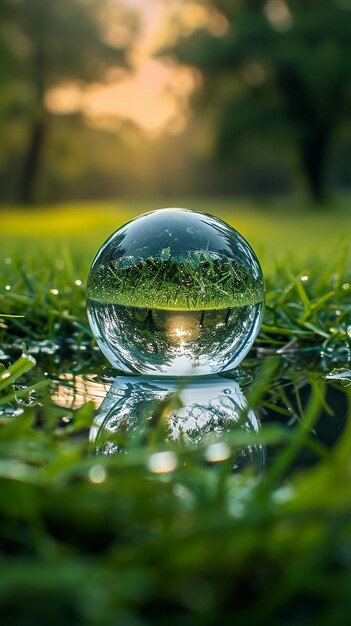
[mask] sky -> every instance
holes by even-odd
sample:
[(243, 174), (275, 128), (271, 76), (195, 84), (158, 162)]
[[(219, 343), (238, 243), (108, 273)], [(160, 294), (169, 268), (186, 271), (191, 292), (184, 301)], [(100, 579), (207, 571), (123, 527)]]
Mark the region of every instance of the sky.
[(118, 130), (126, 120), (132, 121), (151, 136), (158, 136), (163, 133), (178, 134), (184, 129), (189, 115), (189, 97), (202, 80), (197, 71), (187, 68), (181, 67), (172, 59), (162, 60), (154, 57), (154, 52), (163, 45), (173, 43), (180, 32), (188, 33), (199, 27), (205, 26), (218, 36), (224, 34), (226, 28), (225, 17), (210, 12), (192, 1), (172, 0), (110, 0), (111, 13), (106, 15), (107, 37), (122, 39), (127, 34), (118, 16), (118, 5), (122, 3), (128, 9), (137, 11), (140, 22), (138, 36), (130, 55), (130, 61), (133, 71), (129, 73), (116, 69), (106, 76), (104, 83), (94, 84), (86, 88), (76, 83), (68, 83), (51, 89), (46, 96), (47, 107), (54, 113), (61, 114), (82, 110), (88, 122), (92, 125)]

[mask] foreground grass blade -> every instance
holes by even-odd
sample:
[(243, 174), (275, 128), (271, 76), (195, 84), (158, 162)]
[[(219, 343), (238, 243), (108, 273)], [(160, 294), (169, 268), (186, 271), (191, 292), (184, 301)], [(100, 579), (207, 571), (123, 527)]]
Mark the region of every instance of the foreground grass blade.
[(36, 365), (35, 359), (30, 355), (22, 354), (20, 358), (7, 369), (0, 374), (0, 391), (1, 391), (12, 385), (13, 382), (31, 369)]

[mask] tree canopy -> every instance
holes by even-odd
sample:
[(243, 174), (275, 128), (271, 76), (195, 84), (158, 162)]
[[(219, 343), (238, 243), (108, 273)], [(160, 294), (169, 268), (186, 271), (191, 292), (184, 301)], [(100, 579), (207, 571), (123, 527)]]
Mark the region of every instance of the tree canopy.
[[(2, 0), (1, 7), (2, 28), (0, 32), (0, 96), (6, 94), (5, 105), (7, 118), (22, 115), (28, 122), (28, 144), (24, 156), (22, 178), (19, 185), (20, 200), (27, 203), (33, 199), (35, 192), (35, 184), (40, 164), (43, 146), (50, 116), (45, 105), (45, 96), (47, 89), (70, 80), (78, 80), (86, 83), (103, 79), (107, 68), (113, 66), (126, 66), (126, 43), (122, 45), (108, 35), (106, 18), (102, 10), (112, 4), (102, 0)], [(132, 37), (136, 29), (135, 15), (129, 14), (126, 20)]]
[(334, 135), (340, 124), (348, 118), (351, 101), (351, 2), (347, 0), (214, 0), (198, 3), (218, 12), (226, 19), (227, 31), (220, 37), (204, 27), (189, 35), (181, 36), (171, 50), (181, 63), (195, 67), (202, 71), (205, 87), (200, 104), (213, 103), (218, 121), (218, 154), (228, 155), (239, 138), (251, 134), (269, 133), (272, 138), (275, 129), (293, 139), (312, 198), (318, 202), (324, 200), (326, 189), (326, 169)]

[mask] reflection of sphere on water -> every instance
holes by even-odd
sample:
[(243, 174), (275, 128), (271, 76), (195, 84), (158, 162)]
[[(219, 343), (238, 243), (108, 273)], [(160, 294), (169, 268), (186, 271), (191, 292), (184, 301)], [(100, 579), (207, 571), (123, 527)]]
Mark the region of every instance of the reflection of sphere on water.
[[(171, 379), (147, 379), (140, 377), (117, 377), (100, 408), (90, 432), (93, 453), (108, 455), (119, 453), (127, 447), (139, 446), (151, 442), (168, 442), (177, 441), (195, 445), (220, 440), (223, 435), (238, 428), (248, 432), (257, 432), (260, 428), (259, 420), (253, 411), (247, 411), (247, 402), (237, 382), (217, 376), (204, 379), (194, 379), (185, 386), (177, 388)], [(249, 444), (237, 449), (233, 461), (233, 467), (237, 470), (251, 465), (261, 469), (265, 459), (265, 452), (262, 446)]]
[(140, 373), (160, 375), (199, 374), (211, 374), (235, 367), (250, 349), (258, 332), (262, 316), (264, 296), (263, 277), (257, 258), (245, 239), (235, 230), (215, 217), (180, 209), (163, 209), (136, 218), (115, 232), (100, 249), (92, 265), (88, 279), (87, 296), (88, 316), (95, 337), (102, 351), (114, 366), (129, 373)]

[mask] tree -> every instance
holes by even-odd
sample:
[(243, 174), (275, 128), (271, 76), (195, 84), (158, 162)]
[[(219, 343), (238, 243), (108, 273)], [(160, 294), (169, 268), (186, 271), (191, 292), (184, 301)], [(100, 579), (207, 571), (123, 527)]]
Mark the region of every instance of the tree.
[[(34, 200), (36, 182), (40, 168), (44, 142), (46, 137), (51, 116), (45, 105), (45, 96), (48, 89), (70, 80), (77, 80), (87, 83), (92, 81), (103, 80), (106, 69), (111, 66), (126, 65), (125, 47), (114, 43), (111, 39), (106, 37), (105, 26), (100, 10), (108, 3), (104, 0), (2, 0), (0, 10), (2, 25), (0, 33), (0, 50), (7, 56), (6, 68), (0, 63), (0, 70), (4, 69), (0, 81), (0, 89), (7, 90), (16, 82), (26, 85), (30, 94), (30, 102), (26, 112), (29, 122), (28, 144), (23, 159), (22, 175), (19, 185), (19, 200), (26, 204)], [(129, 24), (132, 33), (135, 24), (131, 18)]]
[(313, 200), (320, 203), (326, 198), (326, 169), (334, 136), (341, 123), (349, 117), (351, 98), (351, 0), (215, 0), (201, 3), (227, 20), (227, 30), (220, 38), (204, 28), (180, 38), (172, 50), (180, 62), (201, 69), (210, 100), (219, 110), (218, 152), (226, 154), (241, 135), (252, 133), (272, 133), (275, 128), (292, 134), (301, 166)]

